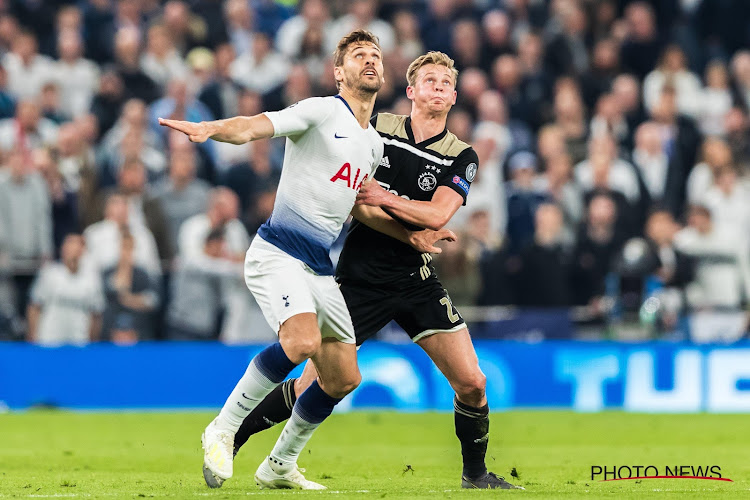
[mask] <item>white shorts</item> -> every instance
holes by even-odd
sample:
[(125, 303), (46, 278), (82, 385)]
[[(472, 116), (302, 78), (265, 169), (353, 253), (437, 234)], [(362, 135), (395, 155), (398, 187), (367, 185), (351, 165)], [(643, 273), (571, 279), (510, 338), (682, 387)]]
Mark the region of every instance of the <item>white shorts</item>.
[(306, 264), (284, 252), (256, 235), (247, 251), (244, 266), (244, 275), (246, 284), (255, 298), (267, 322), (278, 335), (280, 326), (290, 317), (303, 313), (316, 313), (322, 338), (333, 338), (341, 342), (355, 344), (355, 337), (351, 318), (344, 299), (333, 276), (323, 276), (315, 274)]

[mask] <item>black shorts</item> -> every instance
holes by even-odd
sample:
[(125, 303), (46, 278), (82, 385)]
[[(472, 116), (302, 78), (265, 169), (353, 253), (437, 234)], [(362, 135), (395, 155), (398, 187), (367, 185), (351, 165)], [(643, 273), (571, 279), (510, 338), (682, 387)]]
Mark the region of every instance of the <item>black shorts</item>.
[(447, 292), (437, 278), (433, 276), (424, 281), (410, 284), (399, 289), (384, 289), (366, 285), (342, 283), (340, 287), (350, 313), (354, 327), (357, 345), (361, 345), (364, 341), (371, 337), (393, 320), (405, 331), (414, 342), (435, 333), (457, 331), (465, 327), (465, 322), (450, 300)]

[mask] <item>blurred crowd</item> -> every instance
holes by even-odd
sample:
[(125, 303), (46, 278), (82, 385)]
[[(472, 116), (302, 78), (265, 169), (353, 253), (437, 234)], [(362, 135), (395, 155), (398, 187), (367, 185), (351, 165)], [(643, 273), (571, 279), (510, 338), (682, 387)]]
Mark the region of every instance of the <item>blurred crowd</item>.
[(744, 310), (750, 296), (750, 117), (750, 3), (745, 0), (365, 0), (343, 1), (305, 0), (0, 0), (0, 339), (25, 339), (47, 345), (103, 340), (126, 344), (149, 339), (217, 339), (233, 344), (274, 338), (242, 280), (242, 260), (250, 239), (272, 210), (283, 154), (283, 140), (268, 140), (236, 146), (211, 141), (197, 145), (157, 124), (157, 117), (202, 121), (280, 109), (310, 96), (336, 94), (331, 55), (340, 36), (361, 26), (380, 36), (387, 81), (378, 97), (375, 110), (409, 114), (405, 75), (409, 62), (427, 50), (445, 51), (459, 67), (458, 102), (449, 116), (448, 128), (477, 151), (481, 164), (467, 202), (449, 225), (459, 233), (460, 243), (446, 246), (435, 267), (457, 305), (507, 305), (528, 308), (571, 308), (580, 324), (600, 328), (633, 317), (658, 334), (690, 330), (693, 340), (736, 340), (747, 329)]

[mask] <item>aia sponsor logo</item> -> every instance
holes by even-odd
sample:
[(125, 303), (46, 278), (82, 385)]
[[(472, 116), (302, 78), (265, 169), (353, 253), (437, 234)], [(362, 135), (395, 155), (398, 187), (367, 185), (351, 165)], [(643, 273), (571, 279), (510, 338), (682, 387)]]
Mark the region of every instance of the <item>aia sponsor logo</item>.
[(684, 465), (666, 466), (661, 468), (655, 465), (611, 465), (593, 465), (591, 469), (591, 479), (602, 481), (657, 479), (692, 479), (713, 480), (734, 482), (730, 479), (722, 476), (721, 467), (717, 465)]
[(339, 170), (330, 180), (330, 181), (335, 183), (340, 181), (345, 182), (348, 187), (357, 191), (359, 190), (362, 184), (368, 177), (368, 173), (365, 173), (360, 180), (361, 171), (358, 167), (352, 180), (352, 166), (347, 161)]

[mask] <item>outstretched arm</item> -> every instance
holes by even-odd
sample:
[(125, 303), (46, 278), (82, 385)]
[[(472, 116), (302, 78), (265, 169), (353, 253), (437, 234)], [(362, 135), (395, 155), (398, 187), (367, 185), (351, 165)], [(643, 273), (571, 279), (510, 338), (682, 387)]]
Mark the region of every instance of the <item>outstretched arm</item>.
[(179, 131), (187, 135), (191, 142), (203, 143), (210, 138), (217, 141), (235, 144), (242, 144), (250, 141), (272, 137), (274, 133), (274, 128), (270, 119), (264, 113), (249, 117), (240, 116), (214, 121), (192, 122), (159, 118), (159, 124)]
[(456, 241), (456, 236), (452, 231), (443, 229), (438, 231), (434, 231), (427, 229), (419, 231), (410, 231), (387, 214), (381, 208), (362, 205), (355, 205), (352, 210), (352, 216), (362, 223), (373, 229), (389, 236), (411, 246), (416, 250), (423, 253), (434, 253), (439, 254), (443, 250), (433, 245), (438, 241), (443, 240), (452, 241)]
[(362, 184), (356, 200), (358, 206), (366, 205), (372, 207), (379, 207), (405, 221), (415, 225), (436, 231), (441, 230), (463, 203), (463, 198), (456, 191), (444, 186), (438, 187), (430, 201), (408, 200), (385, 190), (375, 181), (369, 180)]

